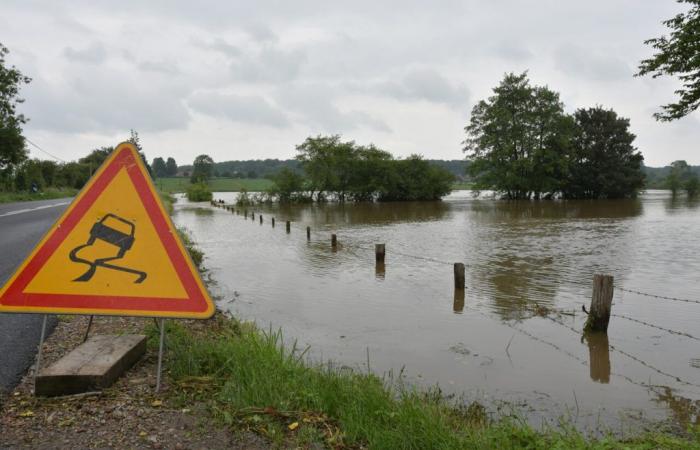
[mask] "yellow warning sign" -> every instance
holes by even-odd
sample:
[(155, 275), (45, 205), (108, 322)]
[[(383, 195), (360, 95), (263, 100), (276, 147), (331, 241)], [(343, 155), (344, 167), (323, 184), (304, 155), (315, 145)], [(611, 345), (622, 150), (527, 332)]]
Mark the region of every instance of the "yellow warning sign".
[(150, 178), (135, 148), (131, 144), (122, 143), (112, 154), (0, 292), (0, 312), (23, 312), (125, 315), (162, 317), (207, 318), (213, 314), (214, 306), (156, 193)]

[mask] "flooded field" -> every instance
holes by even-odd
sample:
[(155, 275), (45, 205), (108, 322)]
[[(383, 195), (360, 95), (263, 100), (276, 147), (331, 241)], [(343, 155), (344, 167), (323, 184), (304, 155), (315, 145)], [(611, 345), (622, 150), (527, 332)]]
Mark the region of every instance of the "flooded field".
[[(633, 201), (512, 202), (473, 198), (469, 191), (458, 191), (438, 203), (347, 204), (255, 207), (255, 220), (180, 198), (173, 216), (176, 224), (188, 228), (206, 255), (205, 264), (214, 280), (220, 307), (262, 326), (282, 327), (287, 338), (312, 347), (312, 357), (366, 370), (368, 361), (373, 372), (403, 371), (410, 382), (430, 386), (439, 385), (443, 392), (486, 403), (494, 412), (503, 404), (514, 405), (533, 425), (567, 416), (582, 429), (609, 428), (617, 432), (643, 424), (648, 420), (667, 420), (680, 425), (700, 422), (700, 203), (671, 198), (666, 192), (652, 191)], [(613, 274), (616, 286), (608, 338), (582, 339), (581, 332), (586, 318), (580, 307), (590, 303), (592, 274)], [(466, 290), (463, 298), (453, 292), (453, 262), (466, 263)], [(375, 267), (374, 243), (386, 243), (386, 266)], [(233, 203), (236, 193), (220, 193), (214, 196)], [(339, 246), (334, 250), (330, 246), (331, 233), (337, 234)], [(290, 233), (285, 232), (285, 220), (292, 220)], [(306, 240), (306, 226), (311, 226), (311, 241)], [(659, 295), (677, 300), (642, 295), (637, 292)]]

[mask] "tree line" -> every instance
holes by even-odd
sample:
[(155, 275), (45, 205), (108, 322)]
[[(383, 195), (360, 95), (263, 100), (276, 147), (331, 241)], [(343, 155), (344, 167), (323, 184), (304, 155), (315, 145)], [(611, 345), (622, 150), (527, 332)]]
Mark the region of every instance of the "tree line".
[(396, 159), (388, 152), (371, 145), (364, 146), (351, 141), (343, 141), (339, 135), (319, 136), (309, 137), (301, 144), (296, 147), (297, 153), (296, 159), (301, 165), (303, 175), (286, 168), (282, 170), (272, 178), (275, 184), (269, 193), (282, 202), (295, 201), (315, 201), (319, 202), (334, 200), (339, 202), (354, 201), (385, 201), (438, 200), (450, 192), (455, 178), (449, 171), (431, 164), (419, 155), (412, 155), (404, 159)]

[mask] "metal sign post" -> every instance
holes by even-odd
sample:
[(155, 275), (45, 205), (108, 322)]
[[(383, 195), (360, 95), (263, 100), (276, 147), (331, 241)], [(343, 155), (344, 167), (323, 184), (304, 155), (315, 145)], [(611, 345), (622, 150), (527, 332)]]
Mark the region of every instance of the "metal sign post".
[(41, 369), (42, 354), (44, 339), (45, 341), (45, 336), (47, 320), (48, 315), (44, 314), (43, 318), (42, 325), (40, 340), (39, 344), (38, 351), (36, 366), (34, 374), (34, 383), (36, 386), (36, 380), (39, 373)]
[(159, 350), (157, 370), (157, 376), (156, 387), (155, 391), (157, 394), (160, 390), (161, 381), (162, 363), (164, 346), (165, 328), (165, 319), (160, 319), (160, 337)]

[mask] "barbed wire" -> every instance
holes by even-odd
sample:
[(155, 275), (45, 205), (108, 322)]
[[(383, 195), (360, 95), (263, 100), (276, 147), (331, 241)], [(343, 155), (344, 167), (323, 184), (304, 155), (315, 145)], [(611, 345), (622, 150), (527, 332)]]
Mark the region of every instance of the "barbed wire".
[(636, 290), (623, 288), (621, 287), (616, 287), (615, 289), (625, 292), (636, 294), (642, 296), (653, 298), (682, 302), (700, 304), (700, 301), (675, 297), (665, 296), (655, 294), (647, 293)]
[(695, 340), (700, 341), (700, 339), (688, 333), (674, 330), (662, 327), (640, 320), (628, 316), (617, 314), (611, 314), (611, 317), (621, 318), (630, 321), (634, 322), (653, 328), (670, 333), (671, 334), (677, 335), (689, 338)]
[[(690, 303), (700, 304), (700, 300), (695, 300), (676, 297), (665, 296), (643, 292), (638, 290), (630, 289), (619, 287), (615, 287), (616, 290), (630, 293), (650, 298)], [(389, 254), (402, 256), (408, 258), (430, 262), (438, 264), (453, 266), (455, 262), (451, 262), (427, 256), (415, 255), (399, 251), (392, 249)], [(584, 281), (574, 280), (565, 280), (569, 284), (584, 287), (590, 287), (590, 283)], [(236, 207), (227, 203), (219, 204), (215, 202), (215, 206), (229, 210)], [(369, 251), (374, 251), (373, 247), (361, 244), (355, 244), (356, 247), (365, 249)], [(688, 335), (685, 333), (677, 332), (659, 327), (656, 327), (666, 331), (673, 333), (671, 334)], [(466, 263), (464, 267), (470, 267)], [(645, 322), (644, 324), (654, 326)]]

